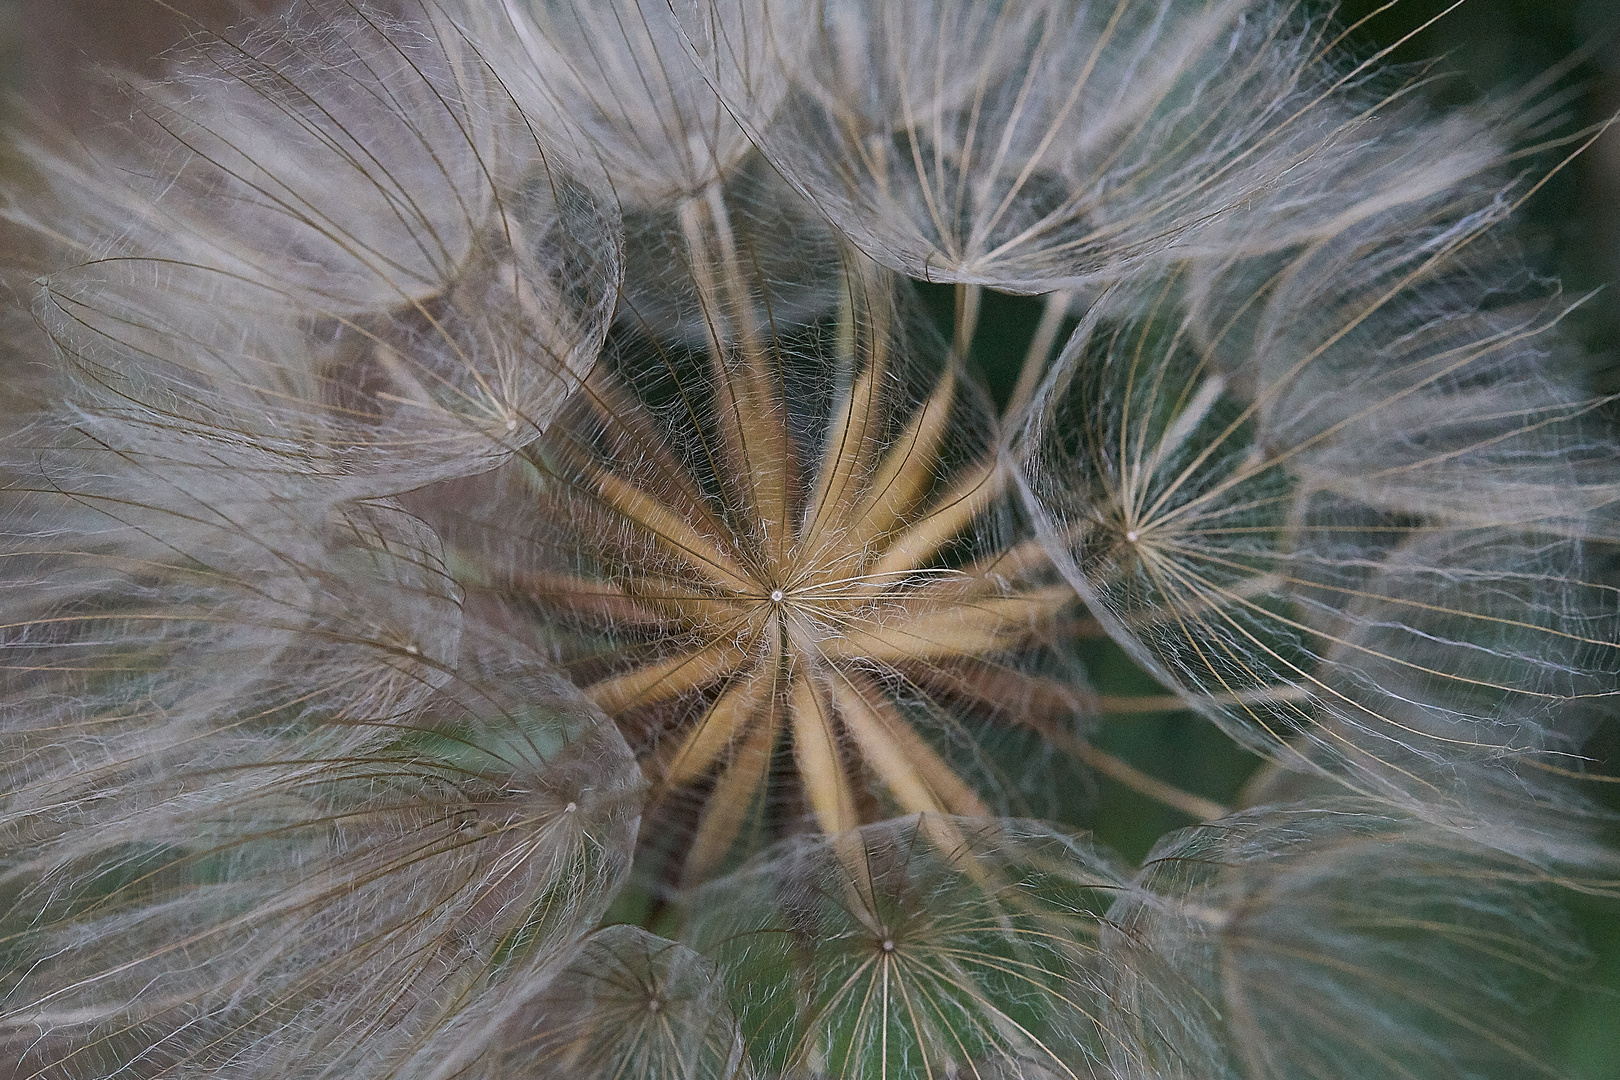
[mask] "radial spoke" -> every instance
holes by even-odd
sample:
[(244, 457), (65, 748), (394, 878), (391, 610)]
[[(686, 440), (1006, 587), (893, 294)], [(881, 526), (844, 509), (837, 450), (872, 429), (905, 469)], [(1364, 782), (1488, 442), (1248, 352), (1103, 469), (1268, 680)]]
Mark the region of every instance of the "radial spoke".
[(989, 817), (989, 811), (980, 798), (895, 709), (882, 689), (867, 674), (841, 672), (833, 688), (842, 719), (864, 756), (894, 794), (903, 809), (908, 813), (937, 812), (976, 817)]
[(762, 693), (769, 687), (769, 679), (757, 674), (743, 674), (733, 679), (694, 725), (663, 771), (659, 782), (666, 787), (690, 783), (703, 776), (742, 730), (746, 730), (759, 706)]
[(860, 556), (878, 539), (890, 532), (913, 511), (936, 481), (935, 468), (954, 402), (956, 377), (954, 368), (949, 368), (925, 405), (912, 417), (905, 431), (887, 451), (862, 500), (847, 520), (839, 522), (841, 552)]
[(666, 437), (657, 430), (629, 392), (599, 366), (586, 382), (582, 397), (589, 402), (603, 423), (608, 437), (632, 452), (634, 461), (650, 464), (657, 477), (664, 499), (673, 509), (718, 537), (726, 534), (726, 530), (714, 513), (710, 501), (694, 483), (688, 469), (675, 456)]
[(718, 600), (695, 590), (685, 590), (668, 585), (638, 589), (633, 595), (611, 581), (587, 578), (564, 573), (517, 570), (505, 575), (501, 587), (526, 598), (535, 598), (598, 619), (611, 626), (662, 627), (692, 620), (705, 624), (731, 623), (747, 615), (746, 609), (731, 601)]
[[(885, 306), (860, 303), (870, 295), (872, 270), (856, 274), (847, 269), (843, 278), (839, 357), (851, 380), (846, 396), (836, 405), (830, 417), (827, 440), (806, 514), (807, 522), (802, 544), (806, 552), (816, 551), (825, 525), (849, 520), (863, 487), (862, 478), (870, 467), (880, 438), (888, 355), (889, 313)], [(869, 355), (864, 368), (859, 364), (864, 344)], [(869, 326), (860, 322), (862, 309), (867, 311)], [(867, 263), (856, 262), (857, 271), (869, 268)]]
[(1040, 611), (1040, 604), (1020, 596), (989, 598), (958, 607), (946, 607), (885, 622), (873, 620), (852, 620), (839, 635), (821, 642), (817, 650), (828, 657), (848, 660), (868, 658), (884, 662), (907, 660), (935, 660), (982, 655), (1002, 651), (1030, 637), (1036, 623), (1030, 617)]
[(794, 752), (806, 793), (822, 831), (832, 834), (845, 832), (859, 824), (839, 746), (839, 731), (831, 703), (813, 681), (818, 672), (807, 668), (794, 673), (790, 693)]
[(683, 874), (687, 882), (700, 882), (707, 879), (725, 858), (743, 827), (748, 812), (768, 776), (778, 731), (777, 698), (773, 692), (770, 705), (755, 720), (751, 731), (717, 781), (706, 803), (687, 854)]
[(969, 470), (947, 490), (931, 511), (893, 540), (872, 568), (874, 575), (899, 574), (917, 569), (935, 556), (941, 548), (957, 536), (1000, 495), (1005, 485), (1006, 473), (992, 460)]
[(739, 644), (728, 636), (695, 650), (594, 683), (585, 691), (599, 707), (611, 714), (676, 698), (710, 685), (739, 671), (752, 660), (751, 648)]
[(584, 458), (581, 453), (566, 455), (582, 474), (583, 481), (604, 504), (629, 522), (639, 527), (639, 532), (687, 560), (715, 583), (745, 596), (758, 590), (747, 574), (730, 556), (720, 541), (704, 535), (689, 521), (657, 499), (606, 466)]

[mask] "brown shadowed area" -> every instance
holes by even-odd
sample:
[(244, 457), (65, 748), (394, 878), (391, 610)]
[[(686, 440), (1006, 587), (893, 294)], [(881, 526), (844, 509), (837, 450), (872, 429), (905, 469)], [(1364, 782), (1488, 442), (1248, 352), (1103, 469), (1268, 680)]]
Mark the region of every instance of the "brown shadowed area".
[(219, 29), (279, 6), (271, 0), (179, 0), (172, 4), (148, 0), (21, 0), (19, 18), (22, 89), (31, 104), (60, 114), (69, 121), (83, 120), (95, 96), (84, 93), (86, 69), (105, 67), (155, 75), (161, 71), (160, 55), (200, 28)]
[[(192, 34), (219, 31), (285, 7), (277, 0), (42, 0), (17, 0), (7, 21), (16, 39), (6, 43), (4, 62), (17, 65), (5, 80), (21, 94), (22, 125), (47, 138), (80, 139), (93, 132), (102, 120), (116, 120), (122, 109), (114, 80), (100, 73), (128, 72), (155, 77), (163, 73), (162, 55), (185, 42)], [(0, 397), (0, 415), (27, 410), (50, 393), (40, 360), (50, 349), (28, 315), (33, 299), (35, 278), (52, 267), (53, 257), (41, 251), (36, 238), (7, 223), (0, 223), (0, 304), (0, 375), (6, 382)], [(14, 160), (0, 159), (0, 169), (9, 174), (18, 167)], [(17, 117), (19, 109), (10, 108), (7, 116)]]

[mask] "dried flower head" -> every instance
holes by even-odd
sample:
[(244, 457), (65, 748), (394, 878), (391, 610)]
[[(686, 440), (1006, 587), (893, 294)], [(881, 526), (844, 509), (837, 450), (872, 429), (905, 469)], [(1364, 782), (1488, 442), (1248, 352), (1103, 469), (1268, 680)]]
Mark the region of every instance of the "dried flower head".
[[(39, 183), (7, 187), (0, 212), (55, 260), (35, 300), (64, 392), (4, 441), (0, 732), (0, 1078), (411, 1078), (1164, 1080), (1512, 1076), (1542, 1064), (1516, 1020), (1579, 956), (1547, 899), (1556, 886), (1614, 892), (1613, 821), (1573, 791), (1587, 738), (1620, 691), (1619, 594), (1593, 567), (1615, 536), (1614, 436), (1562, 357), (1558, 290), (1525, 272), (1503, 225), (1518, 191), (1494, 171), (1515, 128), (1482, 112), (1431, 118), (1402, 79), (1345, 57), (1331, 22), (1270, 0), (572, 0), (400, 0), (388, 17), (353, 0), (307, 0), (245, 32), (201, 37), (155, 82), (126, 85), (129, 121), (68, 149), (38, 130), (17, 140)], [(1238, 811), (1171, 782), (1178, 760), (1122, 760), (1096, 745), (1117, 719), (1189, 711), (1265, 761)], [(1138, 870), (1079, 834), (1098, 775), (1199, 823), (1163, 839)], [(989, 345), (1024, 358), (994, 382), (981, 369)], [(1130, 692), (1099, 691), (1134, 662)]]
[[(852, 254), (844, 262), (837, 308), (813, 323), (783, 326), (746, 270), (755, 254), (736, 243), (732, 209), (720, 193), (679, 210), (695, 314), (710, 331), (702, 349), (649, 341), (630, 310), (577, 401), (529, 448), (469, 496), (450, 483), (421, 496), (424, 512), (447, 535), (468, 583), (534, 618), (587, 695), (619, 722), (655, 785), (653, 801), (695, 811), (679, 877), (700, 882), (722, 863), (744, 831), (768, 839), (805, 814), (829, 834), (901, 813), (983, 814), (1001, 795), (993, 764), (973, 752), (982, 720), (992, 716), (1017, 729), (1062, 728), (1092, 701), (1084, 684), (1065, 685), (1040, 671), (1039, 653), (1061, 635), (1075, 598), (1011, 517), (989, 404), (964, 375), (962, 348), (951, 349), (906, 301), (892, 276)], [(668, 827), (649, 831), (650, 844), (676, 843)]]

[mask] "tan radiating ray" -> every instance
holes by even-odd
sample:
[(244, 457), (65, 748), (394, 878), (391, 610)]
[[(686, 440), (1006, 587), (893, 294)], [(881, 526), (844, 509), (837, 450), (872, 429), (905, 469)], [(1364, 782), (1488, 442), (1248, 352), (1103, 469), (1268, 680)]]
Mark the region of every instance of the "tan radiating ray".
[(584, 396), (608, 431), (625, 444), (625, 450), (637, 460), (650, 465), (661, 486), (661, 493), (675, 511), (698, 525), (706, 535), (724, 535), (724, 526), (714, 515), (710, 503), (695, 484), (687, 468), (674, 454), (660, 431), (647, 415), (638, 408), (634, 396), (599, 369), (586, 382)]
[(840, 533), (839, 543), (846, 551), (857, 554), (867, 551), (874, 542), (885, 536), (910, 513), (933, 479), (932, 471), (939, 446), (944, 437), (954, 397), (956, 375), (953, 369), (949, 370), (930, 396), (927, 405), (914, 416), (904, 433), (887, 452), (879, 469), (865, 484), (868, 492), (865, 498), (845, 502), (845, 513), (833, 525)]
[(681, 785), (695, 780), (710, 768), (727, 746), (745, 730), (760, 702), (760, 694), (770, 686), (766, 678), (741, 676), (732, 681), (679, 745), (660, 778), (665, 785)]
[[(777, 399), (780, 383), (779, 372), (772, 372), (753, 319), (747, 287), (741, 283), (733, 236), (723, 205), (716, 211), (716, 199), (688, 200), (681, 205), (680, 222), (693, 281), (704, 316), (713, 385), (721, 398), (717, 414), (723, 460), (737, 471), (729, 482), (746, 496), (741, 510), (762, 528), (774, 529), (780, 542), (786, 508), (786, 463), (790, 456), (781, 403)], [(733, 351), (742, 353), (734, 371)]]
[(636, 669), (592, 685), (587, 691), (597, 705), (610, 712), (616, 712), (630, 706), (640, 706), (677, 697), (726, 677), (742, 669), (751, 659), (748, 651), (722, 638), (690, 653), (677, 655), (663, 662)]
[(835, 691), (840, 696), (840, 711), (863, 746), (862, 753), (867, 762), (881, 774), (908, 814), (936, 810), (945, 813), (973, 817), (986, 817), (990, 814), (982, 800), (960, 777), (895, 711), (887, 695), (867, 676), (857, 673), (846, 675)]
[(689, 560), (694, 567), (717, 583), (742, 593), (749, 592), (750, 585), (746, 572), (737, 566), (723, 546), (700, 532), (676, 511), (602, 465), (582, 460), (579, 465), (596, 487), (595, 494), (612, 510), (637, 527), (642, 534), (657, 541)]
[[(858, 360), (857, 333), (869, 352), (860, 371), (847, 373), (852, 380), (847, 395), (835, 405), (830, 415), (825, 447), (808, 507), (804, 544), (813, 550), (821, 540), (822, 528), (840, 529), (847, 526), (840, 513), (857, 501), (854, 492), (870, 469), (871, 458), (879, 451), (881, 435), (873, 425), (882, 426), (883, 381), (888, 367), (890, 313), (886, 305), (867, 303), (877, 272), (867, 264), (857, 261), (841, 293), (839, 356)], [(871, 324), (860, 328), (856, 321), (864, 317)], [(869, 483), (872, 489), (881, 491), (881, 484)]]
[(1120, 702), (1039, 670), (1067, 633), (1086, 629), (1072, 588), (1057, 577), (1044, 546), (1011, 521), (1001, 425), (963, 363), (976, 328), (980, 290), (960, 285), (950, 342), (895, 296), (901, 283), (860, 255), (847, 251), (835, 309), (819, 325), (786, 327), (774, 321), (759, 267), (768, 232), (719, 185), (684, 200), (668, 219), (669, 249), (690, 278), (693, 334), (684, 343), (661, 341), (630, 312), (580, 397), (523, 460), (535, 477), (510, 521), (443, 524), (476, 568), (480, 549), (505, 551), (521, 572), (482, 575), (495, 597), (560, 614), (555, 646), (595, 703), (621, 722), (657, 792), (650, 816), (678, 823), (686, 842), (659, 840), (676, 861), (663, 872), (670, 883), (697, 883), (734, 861), (745, 834), (753, 845), (808, 826), (835, 834), (891, 813), (987, 814), (1008, 799), (994, 763), (974, 758), (972, 724), (1007, 724), (1033, 737), (1068, 732), (1057, 746), (1140, 792), (1199, 817), (1210, 804), (1145, 775), (1071, 735), (1076, 715), (1166, 708), (1163, 698)]
[(753, 729), (717, 782), (698, 823), (685, 860), (684, 872), (688, 881), (699, 882), (707, 878), (722, 861), (732, 846), (749, 810), (771, 767), (774, 748), (779, 735), (779, 695), (773, 694), (761, 716), (755, 720)]
[(504, 577), (511, 588), (605, 621), (632, 625), (665, 626), (683, 619), (697, 619), (700, 625), (731, 624), (746, 617), (747, 609), (732, 601), (717, 599), (698, 591), (663, 583), (653, 586), (640, 584), (633, 590), (574, 575), (539, 571), (514, 571)]
[(838, 834), (854, 827), (858, 822), (841, 753), (841, 733), (835, 721), (836, 713), (823, 688), (816, 684), (819, 672), (807, 670), (795, 674), (789, 694), (789, 706), (792, 716), (792, 732), (796, 761), (818, 823), (824, 832)]

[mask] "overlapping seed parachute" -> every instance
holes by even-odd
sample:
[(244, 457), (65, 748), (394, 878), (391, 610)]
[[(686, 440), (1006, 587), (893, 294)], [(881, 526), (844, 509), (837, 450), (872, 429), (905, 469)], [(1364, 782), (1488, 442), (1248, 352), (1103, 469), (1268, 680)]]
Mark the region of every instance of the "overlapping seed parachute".
[[(1422, 127), (1422, 142), (1413, 136), (1420, 110), (1403, 108), (1407, 88), (1396, 82), (1372, 92), (1371, 63), (1345, 64), (1325, 23), (1312, 23), (1291, 5), (1256, 5), (1248, 0), (1193, 5), (1171, 0), (927, 0), (815, 0), (779, 5), (777, 20), (736, 20), (727, 4), (680, 0), (675, 5), (702, 70), (768, 158), (869, 256), (915, 278), (1035, 293), (1089, 288), (1139, 270), (1158, 256), (1284, 249), (1389, 207), (1430, 198), (1473, 176), (1497, 156), (1485, 124), (1465, 120)], [(793, 89), (785, 95), (756, 93), (761, 70), (788, 73)]]
[(1131, 1051), (1116, 1041), (1105, 1015), (1109, 960), (1100, 947), (1106, 911), (1129, 885), (1111, 861), (1057, 828), (1014, 819), (968, 819), (927, 814), (863, 827), (837, 836), (808, 836), (788, 841), (691, 897), (684, 940), (719, 961), (755, 1064), (769, 1075), (854, 1078), (968, 1075), (1112, 1078), (1114, 1058)]
[(32, 206), (10, 208), (7, 216), (57, 242), (62, 268), (49, 276), (37, 310), (78, 379), (80, 404), (122, 425), (121, 440), (141, 443), (196, 471), (191, 486), (228, 466), (264, 497), (387, 495), (439, 477), (486, 470), (535, 435), (593, 364), (613, 306), (618, 278), (617, 207), (552, 169), (547, 150), (479, 51), (439, 16), (408, 26), (359, 11), (333, 11), (329, 20), (292, 22), (234, 39), (207, 41), (178, 65), (173, 81), (132, 89), (137, 119), (124, 144), (38, 157), (55, 205), (73, 208), (58, 222)]
[[(444, 8), (482, 46), (504, 75), (527, 116), (544, 131), (564, 136), (555, 143), (573, 170), (607, 182), (627, 207), (659, 206), (703, 192), (751, 152), (749, 140), (691, 62), (667, 0), (606, 0), (586, 5), (557, 0), (497, 0), (490, 4), (454, 0)], [(787, 77), (772, 49), (779, 36), (797, 24), (798, 7), (769, 0), (717, 0), (713, 14), (736, 30), (730, 57), (743, 72), (741, 90), (767, 111), (787, 91)]]
[(465, 1076), (532, 1077), (566, 1076), (580, 1080), (614, 1080), (631, 1077), (653, 1080), (738, 1080), (751, 1076), (741, 1037), (716, 964), (684, 946), (628, 925), (612, 925), (590, 936), (567, 966), (504, 1020), (479, 1064)]
[(1579, 747), (1616, 691), (1615, 594), (1592, 573), (1591, 544), (1607, 542), (1616, 488), (1590, 414), (1603, 404), (1558, 370), (1552, 331), (1563, 306), (1526, 280), (1486, 277), (1470, 245), (1488, 243), (1490, 208), (1456, 221), (1399, 219), (1410, 230), (1356, 229), (1285, 259), (1189, 267), (1091, 310), (1042, 389), (1019, 474), (1045, 546), (1109, 631), (1169, 687), (1244, 743), (1296, 770), (1322, 769), (1359, 791), (1467, 817), (1476, 796), (1545, 786), (1536, 778), (1578, 770)]
[(411, 26), (339, 6), (194, 48), (165, 83), (137, 88), (133, 139), (57, 157), (33, 146), (48, 195), (5, 212), (55, 245), (66, 267), (44, 280), (38, 312), (76, 381), (74, 402), (6, 441), (3, 865), (6, 956), (0, 987), (0, 1056), (29, 1076), (280, 1074), (339, 1068), (360, 1076), (419, 1070), (449, 1030), (476, 1030), (494, 1001), (480, 989), (541, 979), (597, 922), (628, 871), (645, 784), (616, 728), (541, 656), (464, 611), (463, 595), (434, 530), (386, 496), (440, 477), (485, 471), (535, 436), (596, 359), (616, 298), (619, 234), (614, 204), (551, 170), (539, 141), (476, 48), (437, 16)]
[(1129, 891), (1110, 912), (1103, 950), (1115, 960), (1108, 971), (1124, 977), (1107, 995), (1108, 1018), (1132, 1029), (1142, 1045), (1141, 1069), (1125, 1075), (1176, 1077), (1552, 1076), (1558, 1074), (1516, 1022), (1546, 1001), (1548, 987), (1577, 973), (1582, 957), (1561, 920), (1547, 913), (1548, 879), (1527, 864), (1373, 802), (1326, 799), (1312, 806), (1271, 808), (1169, 835), (1150, 854)]
[(34, 958), (4, 974), (0, 1045), (32, 1075), (99, 1075), (138, 1064), (142, 1075), (186, 1075), (214, 1068), (348, 1062), (374, 1070), (410, 1058), (415, 1044), (464, 1011), (468, 989), (552, 963), (598, 919), (627, 870), (640, 810), (642, 779), (614, 726), (541, 659), (465, 621), (435, 537), (420, 521), (385, 503), (292, 507), (234, 522), (223, 508), (160, 507), (156, 495), (178, 496), (137, 471), (115, 486), (94, 472), (74, 489), (57, 473), (10, 516), (36, 530), (7, 544), (6, 789), (3, 807), (5, 904), (0, 923), (8, 954)]

